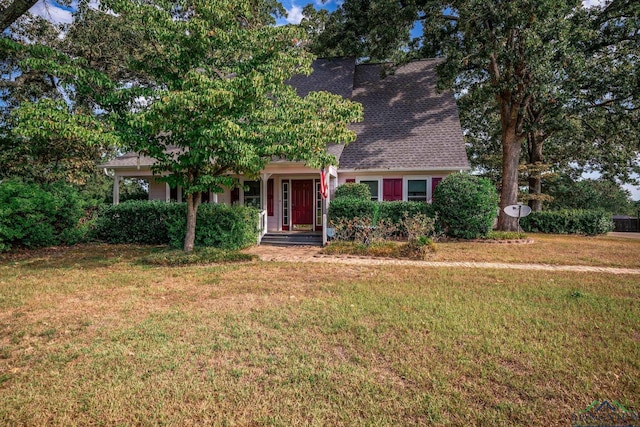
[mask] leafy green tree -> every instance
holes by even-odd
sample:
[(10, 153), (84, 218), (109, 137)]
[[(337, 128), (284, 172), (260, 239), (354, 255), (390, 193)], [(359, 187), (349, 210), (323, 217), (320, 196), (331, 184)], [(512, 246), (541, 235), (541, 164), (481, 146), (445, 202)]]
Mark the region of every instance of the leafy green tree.
[(14, 124), (10, 129), (11, 133), (1, 144), (0, 157), (0, 176), (16, 176), (40, 183), (49, 183), (60, 181), (81, 185), (86, 183), (89, 177), (96, 174), (96, 164), (100, 161), (104, 146), (114, 145), (117, 141), (116, 136), (108, 132), (108, 128), (91, 114), (78, 111), (70, 111), (65, 101), (56, 101), (45, 98), (36, 103), (24, 102), (11, 113)]
[[(452, 88), (466, 99), (466, 106), (472, 110), (462, 113), (464, 126), (476, 131), (470, 140), (481, 145), (474, 148), (471, 158), (484, 162), (487, 170), (496, 172), (500, 179), (501, 206), (515, 203), (518, 195), (518, 172), (520, 163), (566, 165), (570, 163), (586, 169), (600, 169), (606, 175), (628, 178), (638, 154), (637, 94), (638, 66), (639, 3), (629, 0), (614, 0), (601, 7), (586, 11), (579, 0), (533, 2), (526, 0), (493, 1), (464, 0), (456, 1), (420, 0), (411, 2), (346, 0), (343, 6), (325, 22), (325, 31), (311, 45), (317, 53), (340, 52), (374, 60), (405, 60), (417, 57), (441, 56), (447, 58), (439, 68), (441, 86)], [(501, 213), (498, 224), (501, 229), (515, 229), (516, 221)], [(423, 29), (422, 37), (411, 41), (410, 30), (419, 21)], [(559, 149), (556, 155), (542, 157), (543, 145)], [(534, 193), (539, 192), (540, 180), (534, 175), (531, 184)], [(475, 123), (463, 118), (484, 117), (488, 111), (490, 116)]]
[(595, 180), (591, 179), (587, 179), (575, 181), (569, 177), (565, 176), (548, 183), (545, 191), (553, 197), (548, 207), (552, 210), (571, 209), (594, 210), (603, 210), (612, 214), (635, 214), (633, 203), (630, 199), (630, 193), (626, 190), (622, 189), (617, 183), (602, 179)]
[(188, 210), (184, 251), (193, 251), (197, 211), (202, 191), (219, 191), (236, 184), (233, 174), (256, 176), (274, 156), (304, 162), (311, 167), (318, 168), (334, 163), (335, 159), (326, 153), (326, 144), (332, 142), (350, 142), (356, 138), (346, 125), (361, 118), (361, 107), (327, 92), (313, 92), (301, 99), (286, 82), (293, 75), (310, 72), (312, 56), (298, 45), (305, 34), (297, 27), (274, 27), (263, 12), (266, 4), (258, 1), (217, 1), (189, 0), (176, 2), (159, 0), (153, 2), (115, 1), (106, 3), (139, 37), (141, 48), (132, 53), (131, 69), (145, 71), (150, 84), (125, 86), (116, 91), (107, 108), (111, 111), (123, 139), (129, 142), (133, 150), (146, 154), (157, 160), (152, 170), (172, 187), (181, 186), (186, 195)]

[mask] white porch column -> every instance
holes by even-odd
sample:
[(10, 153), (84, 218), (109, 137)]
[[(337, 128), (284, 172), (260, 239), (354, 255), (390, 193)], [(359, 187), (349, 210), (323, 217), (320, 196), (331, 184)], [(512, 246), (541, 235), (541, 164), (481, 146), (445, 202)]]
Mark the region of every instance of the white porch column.
[(267, 209), (267, 202), (268, 184), (268, 180), (272, 174), (270, 173), (263, 173), (260, 175), (261, 179), (261, 195), (260, 199), (261, 203), (261, 211), (266, 211)]
[(165, 202), (170, 202), (170, 195), (171, 197), (170, 191), (171, 191), (170, 187), (168, 183), (165, 183)]
[(113, 193), (113, 205), (118, 205), (119, 203), (119, 185), (121, 178), (117, 173), (115, 175), (114, 173)]

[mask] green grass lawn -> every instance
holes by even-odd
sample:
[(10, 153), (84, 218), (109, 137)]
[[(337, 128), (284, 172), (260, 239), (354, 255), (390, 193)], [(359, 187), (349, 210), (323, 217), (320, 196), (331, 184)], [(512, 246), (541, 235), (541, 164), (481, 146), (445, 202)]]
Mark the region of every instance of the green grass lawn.
[(570, 425), (570, 416), (596, 400), (615, 400), (630, 408), (640, 409), (640, 276), (477, 269), (440, 269), (397, 266), (376, 267), (307, 263), (248, 263), (183, 267), (152, 267), (136, 264), (135, 259), (150, 252), (149, 248), (101, 245), (6, 256), (0, 259), (0, 424), (50, 425), (203, 425)]

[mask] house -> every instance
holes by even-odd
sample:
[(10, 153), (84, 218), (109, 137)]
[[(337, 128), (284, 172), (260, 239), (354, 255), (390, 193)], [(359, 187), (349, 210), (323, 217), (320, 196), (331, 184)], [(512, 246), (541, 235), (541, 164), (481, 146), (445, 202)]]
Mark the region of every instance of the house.
[[(321, 195), (321, 173), (298, 162), (274, 160), (261, 172), (260, 181), (248, 181), (239, 176), (244, 188), (229, 189), (219, 194), (211, 193), (203, 195), (203, 202), (252, 204), (262, 209), (262, 228), (270, 232), (305, 231), (324, 231), (323, 214), (336, 187), (347, 182), (357, 182), (369, 185), (374, 200), (399, 200), (430, 201), (436, 185), (448, 174), (469, 169), (457, 108), (453, 95), (449, 92), (437, 93), (436, 86), (436, 59), (411, 62), (396, 69), (392, 75), (381, 78), (381, 64), (357, 64), (353, 58), (317, 59), (313, 64), (314, 72), (309, 76), (296, 76), (290, 82), (301, 97), (312, 91), (325, 90), (362, 103), (364, 111), (364, 121), (351, 126), (357, 135), (356, 141), (346, 146), (336, 144), (326, 148), (338, 161), (338, 166), (329, 168), (327, 175), (329, 194), (326, 200)], [(153, 200), (182, 201), (180, 188), (172, 189), (166, 184), (155, 181), (150, 169), (154, 159), (129, 153), (104, 164), (103, 168), (113, 170), (116, 184), (123, 177), (145, 178), (149, 183), (149, 198)], [(118, 203), (118, 186), (114, 184), (114, 203)]]

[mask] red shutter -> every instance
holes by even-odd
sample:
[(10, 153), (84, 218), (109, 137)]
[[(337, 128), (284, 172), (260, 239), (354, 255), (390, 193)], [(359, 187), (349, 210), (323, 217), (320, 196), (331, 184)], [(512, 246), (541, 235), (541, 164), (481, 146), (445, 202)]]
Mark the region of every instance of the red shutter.
[(383, 200), (386, 201), (402, 200), (402, 178), (398, 179), (383, 179)]
[(231, 204), (239, 203), (239, 188), (235, 188), (231, 190)]
[(273, 179), (269, 179), (267, 183), (267, 215), (269, 216), (273, 216), (274, 214), (274, 208), (273, 204), (274, 200), (274, 183)]
[(434, 193), (435, 195), (435, 190), (437, 186), (442, 180), (442, 178), (432, 178), (431, 195), (433, 200)]
[(357, 181), (354, 179), (346, 179), (346, 183), (354, 183)]

